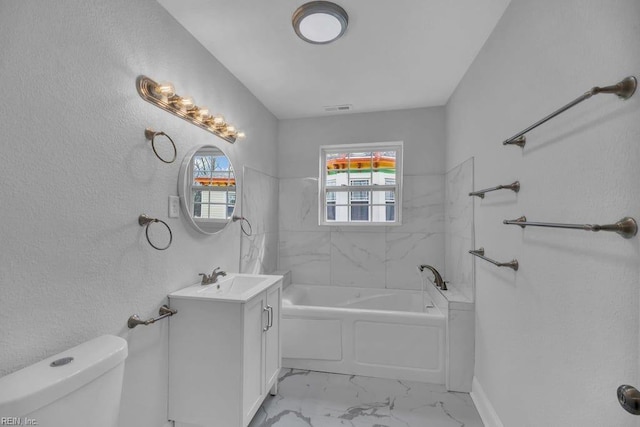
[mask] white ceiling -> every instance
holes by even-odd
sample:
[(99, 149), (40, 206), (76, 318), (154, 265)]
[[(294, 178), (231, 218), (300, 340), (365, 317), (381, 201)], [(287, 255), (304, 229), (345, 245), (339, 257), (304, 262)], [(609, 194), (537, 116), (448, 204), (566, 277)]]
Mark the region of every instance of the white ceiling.
[(353, 104), (353, 112), (378, 111), (444, 105), (447, 101), (507, 7), (509, 0), (335, 0), (349, 14), (349, 25), (345, 36), (329, 45), (310, 45), (297, 37), (291, 25), (291, 14), (307, 0), (157, 0), (223, 64), (279, 119), (328, 115), (322, 107), (340, 104)]

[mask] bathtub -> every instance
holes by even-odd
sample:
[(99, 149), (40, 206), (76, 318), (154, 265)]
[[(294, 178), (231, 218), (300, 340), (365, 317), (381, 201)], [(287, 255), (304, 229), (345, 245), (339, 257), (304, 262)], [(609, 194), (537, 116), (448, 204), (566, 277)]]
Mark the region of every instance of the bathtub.
[(281, 321), (282, 367), (405, 380), (413, 380), (441, 384), (445, 383), (445, 316), (431, 301), (427, 295), (425, 301), (422, 292), (414, 291), (292, 284), (283, 291)]

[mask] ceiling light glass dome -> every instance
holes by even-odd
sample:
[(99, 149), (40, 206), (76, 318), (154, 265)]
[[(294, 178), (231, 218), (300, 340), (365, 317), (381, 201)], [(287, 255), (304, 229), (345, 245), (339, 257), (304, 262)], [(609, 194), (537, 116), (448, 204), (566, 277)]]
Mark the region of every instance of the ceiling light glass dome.
[(336, 4), (331, 2), (323, 1), (312, 1), (301, 6), (295, 11), (292, 17), (292, 23), (295, 31), (298, 36), (305, 41), (314, 44), (327, 44), (339, 38), (345, 33), (348, 23), (348, 16), (345, 10)]

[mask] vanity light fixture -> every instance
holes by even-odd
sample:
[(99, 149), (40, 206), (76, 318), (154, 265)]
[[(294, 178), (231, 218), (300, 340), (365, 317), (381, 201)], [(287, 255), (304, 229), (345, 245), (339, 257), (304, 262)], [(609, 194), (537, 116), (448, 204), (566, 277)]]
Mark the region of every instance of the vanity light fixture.
[(341, 37), (346, 31), (348, 24), (348, 16), (345, 10), (341, 7), (334, 3), (326, 1), (313, 1), (302, 5), (295, 11), (292, 17), (292, 24), (297, 35), (303, 40), (309, 43), (316, 44), (328, 44)]
[(150, 103), (220, 137), (228, 142), (233, 143), (237, 140), (245, 137), (245, 133), (237, 129), (232, 125), (227, 123), (225, 119), (220, 115), (211, 116), (207, 107), (198, 107), (190, 96), (180, 96), (176, 94), (174, 86), (168, 82), (157, 83), (148, 77), (142, 75), (137, 78), (137, 89), (141, 97)]

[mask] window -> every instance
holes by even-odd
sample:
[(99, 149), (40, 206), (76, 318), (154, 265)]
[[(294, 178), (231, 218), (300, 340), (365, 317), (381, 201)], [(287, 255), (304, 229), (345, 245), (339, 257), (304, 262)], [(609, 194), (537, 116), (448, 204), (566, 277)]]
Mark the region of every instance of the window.
[(319, 224), (324, 225), (393, 225), (400, 224), (402, 169), (402, 142), (388, 143), (358, 144), (324, 146), (320, 148), (320, 201)]
[[(336, 192), (326, 192), (327, 214), (327, 220), (331, 221), (335, 221), (336, 217)], [(327, 180), (327, 186), (336, 186), (336, 180)]]
[[(386, 216), (386, 221), (394, 221), (395, 215), (395, 192), (391, 191), (385, 192)], [(395, 185), (395, 178), (385, 178), (385, 185)]]
[[(368, 191), (353, 191), (349, 193), (350, 209), (350, 221), (369, 221), (369, 211), (370, 197)], [(367, 186), (370, 184), (369, 179), (353, 179), (349, 181), (351, 186)]]

